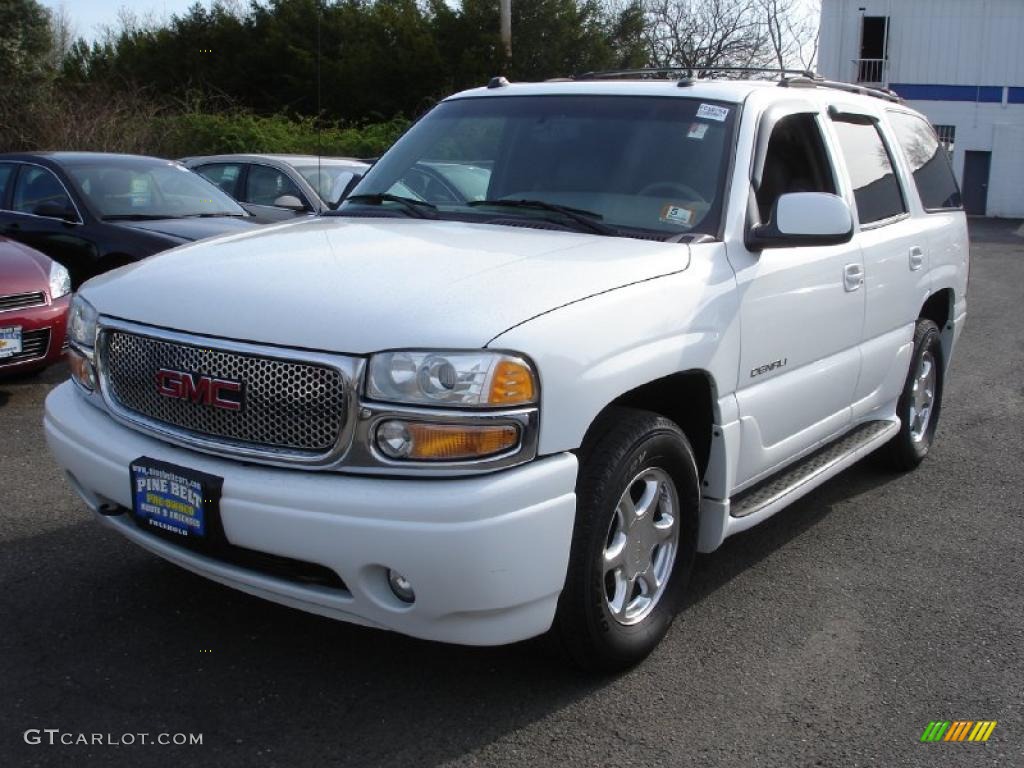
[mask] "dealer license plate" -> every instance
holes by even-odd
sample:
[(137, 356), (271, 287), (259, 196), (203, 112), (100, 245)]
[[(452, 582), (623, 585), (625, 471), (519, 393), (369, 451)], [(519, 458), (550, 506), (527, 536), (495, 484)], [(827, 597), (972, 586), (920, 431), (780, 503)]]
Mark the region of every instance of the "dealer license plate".
[(223, 481), (220, 477), (141, 456), (130, 464), (133, 512), (140, 524), (157, 532), (184, 539), (205, 540), (219, 527), (219, 503)]

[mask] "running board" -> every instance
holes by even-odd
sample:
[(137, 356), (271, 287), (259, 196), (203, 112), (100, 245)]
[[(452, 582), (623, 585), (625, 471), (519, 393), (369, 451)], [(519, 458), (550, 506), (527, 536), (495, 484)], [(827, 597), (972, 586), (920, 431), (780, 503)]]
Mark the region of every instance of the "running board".
[(886, 442), (899, 431), (900, 421), (869, 421), (856, 427), (838, 439), (731, 499), (730, 504), (730, 516), (734, 525), (730, 525), (730, 533), (746, 528), (793, 502), (850, 466)]

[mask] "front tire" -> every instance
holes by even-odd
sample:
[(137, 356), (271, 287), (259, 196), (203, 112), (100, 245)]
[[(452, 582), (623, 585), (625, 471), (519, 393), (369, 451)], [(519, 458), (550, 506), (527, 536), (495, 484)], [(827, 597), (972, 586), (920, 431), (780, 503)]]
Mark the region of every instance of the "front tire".
[(933, 442), (941, 410), (944, 370), (944, 362), (939, 328), (932, 320), (918, 319), (915, 329), (913, 354), (907, 380), (898, 402), (897, 412), (901, 420), (901, 430), (883, 449), (882, 455), (886, 464), (896, 471), (908, 471), (917, 467), (927, 455)]
[(566, 583), (560, 598), (552, 632), (571, 660), (586, 670), (611, 672), (627, 668), (644, 659), (664, 637), (682, 603), (696, 552), (700, 491), (695, 455), (685, 435), (672, 421), (646, 411), (612, 407), (601, 418), (581, 450), (577, 494), (577, 513)]

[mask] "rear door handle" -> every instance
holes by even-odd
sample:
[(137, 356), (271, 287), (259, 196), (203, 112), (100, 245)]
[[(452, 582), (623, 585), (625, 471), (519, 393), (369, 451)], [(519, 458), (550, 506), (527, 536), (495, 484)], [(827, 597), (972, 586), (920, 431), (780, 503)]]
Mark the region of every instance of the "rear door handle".
[(849, 264), (844, 267), (844, 287), (847, 292), (852, 292), (857, 290), (864, 284), (864, 269), (862, 265), (858, 263)]
[(923, 251), (920, 247), (914, 246), (909, 250), (909, 267), (911, 271), (917, 271), (923, 267), (924, 263), (924, 256)]

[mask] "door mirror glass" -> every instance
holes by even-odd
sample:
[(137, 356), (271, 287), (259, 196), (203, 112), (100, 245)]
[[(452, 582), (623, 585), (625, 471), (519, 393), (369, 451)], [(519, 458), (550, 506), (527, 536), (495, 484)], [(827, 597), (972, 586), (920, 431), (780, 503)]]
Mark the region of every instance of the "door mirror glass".
[(51, 218), (59, 219), (67, 221), (77, 221), (77, 214), (73, 207), (66, 205), (65, 203), (53, 200), (42, 202), (33, 208), (32, 213), (37, 216)]
[(273, 206), (294, 211), (301, 211), (305, 210), (305, 206), (299, 198), (293, 195), (283, 195), (276, 198), (273, 202)]
[(849, 241), (853, 234), (853, 217), (849, 206), (840, 196), (819, 192), (786, 193), (778, 197), (772, 209), (769, 223), (754, 227), (748, 232), (747, 245), (750, 250), (778, 247), (791, 247), (840, 244)]

